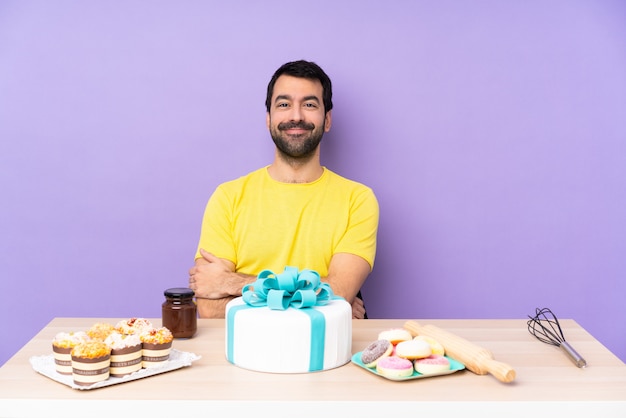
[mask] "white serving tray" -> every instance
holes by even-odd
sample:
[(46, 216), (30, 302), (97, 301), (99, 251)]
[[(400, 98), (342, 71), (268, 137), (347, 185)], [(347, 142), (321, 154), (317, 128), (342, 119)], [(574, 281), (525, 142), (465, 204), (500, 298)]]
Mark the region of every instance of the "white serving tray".
[(164, 373), (189, 366), (202, 357), (193, 353), (180, 351), (175, 349), (171, 349), (169, 360), (163, 365), (158, 367), (143, 369), (122, 377), (110, 377), (106, 380), (87, 386), (83, 386), (75, 384), (71, 375), (64, 375), (57, 372), (55, 366), (53, 354), (41, 356), (33, 356), (29, 360), (34, 370), (43, 375), (53, 380), (78, 390), (90, 390), (127, 382)]

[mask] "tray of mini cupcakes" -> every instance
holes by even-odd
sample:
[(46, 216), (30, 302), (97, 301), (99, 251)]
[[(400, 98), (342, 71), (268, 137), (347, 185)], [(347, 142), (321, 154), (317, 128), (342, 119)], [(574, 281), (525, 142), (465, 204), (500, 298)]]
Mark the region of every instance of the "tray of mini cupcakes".
[(445, 355), (445, 348), (436, 340), (426, 336), (412, 336), (408, 330), (401, 328), (393, 328), (379, 332), (377, 340), (371, 342), (361, 351), (354, 354), (351, 361), (358, 366), (374, 374), (393, 381), (402, 381), (450, 374), (466, 368), (463, 364)]
[(52, 354), (48, 355), (31, 357), (30, 362), (35, 371), (56, 381), (76, 389), (89, 390), (144, 378), (189, 366), (201, 357), (195, 354), (172, 349), (173, 336), (170, 330), (164, 327), (154, 327), (149, 320), (142, 318), (131, 318), (114, 324), (106, 323), (95, 323), (87, 331), (60, 332), (52, 339)]

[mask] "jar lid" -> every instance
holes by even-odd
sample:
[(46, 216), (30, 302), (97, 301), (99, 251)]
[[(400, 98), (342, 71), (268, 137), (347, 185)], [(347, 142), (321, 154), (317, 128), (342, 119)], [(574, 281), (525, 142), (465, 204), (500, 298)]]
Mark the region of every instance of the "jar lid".
[(172, 288), (164, 290), (164, 295), (167, 297), (175, 297), (173, 298), (182, 297), (193, 297), (195, 294), (193, 290), (189, 288)]

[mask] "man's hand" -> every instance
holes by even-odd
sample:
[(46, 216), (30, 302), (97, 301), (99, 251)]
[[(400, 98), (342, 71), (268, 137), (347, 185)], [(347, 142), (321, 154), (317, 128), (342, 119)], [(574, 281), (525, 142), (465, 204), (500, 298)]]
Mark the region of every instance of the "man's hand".
[(355, 297), (353, 302), (351, 306), (352, 306), (352, 315), (353, 319), (364, 319), (365, 315), (365, 308), (363, 302), (360, 298), (356, 297)]
[(235, 267), (228, 261), (220, 258), (200, 248), (200, 253), (203, 257), (197, 259), (194, 266), (189, 271), (189, 288), (195, 291), (196, 297), (208, 299), (221, 299), (230, 296), (236, 295), (237, 289), (233, 290), (233, 282), (231, 278)]

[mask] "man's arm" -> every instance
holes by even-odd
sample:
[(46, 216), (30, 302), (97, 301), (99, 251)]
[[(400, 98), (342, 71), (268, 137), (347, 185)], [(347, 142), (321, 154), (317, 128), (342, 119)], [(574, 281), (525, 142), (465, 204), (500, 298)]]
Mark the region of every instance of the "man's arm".
[(206, 298), (196, 297), (196, 302), (197, 306), (198, 314), (200, 318), (211, 318), (218, 319), (225, 318), (225, 314), (226, 308), (227, 303), (235, 297), (229, 297), (217, 299), (210, 299)]
[[(196, 294), (199, 316), (203, 318), (224, 318), (226, 304), (235, 297), (240, 296), (243, 286), (256, 280), (256, 276), (246, 275), (234, 272), (234, 263), (217, 257), (201, 249), (202, 257), (197, 259), (194, 266), (190, 270), (189, 286)], [(332, 258), (329, 267), (328, 277), (322, 279), (328, 282), (335, 294), (342, 297), (352, 305), (353, 311), (353, 317), (362, 319), (365, 311), (362, 301), (356, 296), (371, 270), (369, 263), (361, 257), (347, 253), (336, 253)]]
[(189, 271), (189, 287), (195, 292), (199, 316), (203, 318), (224, 318), (226, 304), (234, 298), (241, 295), (241, 291), (244, 285), (255, 281), (256, 277), (237, 273), (234, 270), (235, 266), (231, 261), (219, 258), (201, 249), (200, 252), (202, 256), (195, 261), (195, 265)]
[(328, 276), (323, 280), (328, 282), (335, 294), (342, 297), (352, 305), (353, 309), (353, 317), (361, 320), (364, 316), (365, 310), (362, 301), (356, 297), (357, 294), (371, 271), (371, 266), (366, 260), (359, 256), (347, 253), (335, 253), (332, 258), (329, 267)]

